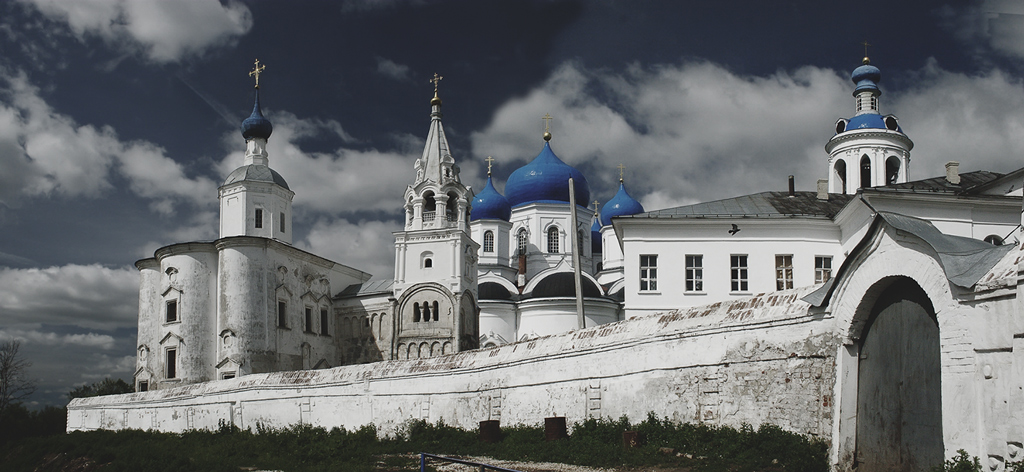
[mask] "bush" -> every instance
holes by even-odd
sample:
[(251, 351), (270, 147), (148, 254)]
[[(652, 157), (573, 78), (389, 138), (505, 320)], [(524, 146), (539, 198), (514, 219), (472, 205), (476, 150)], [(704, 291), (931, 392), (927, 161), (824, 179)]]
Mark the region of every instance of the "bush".
[(982, 467), (979, 458), (975, 456), (971, 458), (965, 450), (960, 449), (955, 456), (944, 462), (942, 466), (937, 466), (932, 469), (932, 472), (982, 472)]

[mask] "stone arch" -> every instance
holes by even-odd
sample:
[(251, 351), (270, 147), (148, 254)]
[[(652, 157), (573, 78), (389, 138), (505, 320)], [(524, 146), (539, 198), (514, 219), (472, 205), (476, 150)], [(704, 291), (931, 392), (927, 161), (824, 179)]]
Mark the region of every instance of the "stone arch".
[(847, 185), (848, 181), (847, 174), (847, 167), (846, 162), (842, 159), (837, 159), (833, 167), (833, 171), (836, 181), (836, 185), (832, 192), (844, 193), (843, 194), (847, 193)]
[(872, 175), (872, 166), (871, 159), (866, 154), (861, 157), (859, 169), (860, 169), (860, 188), (868, 188), (873, 186)]
[(885, 185), (897, 184), (900, 180), (901, 165), (900, 160), (897, 156), (893, 155), (886, 158), (885, 165), (886, 178)]
[(418, 347), (418, 358), (427, 358), (431, 357), (430, 354), (430, 350), (429, 343), (425, 342), (421, 342)]

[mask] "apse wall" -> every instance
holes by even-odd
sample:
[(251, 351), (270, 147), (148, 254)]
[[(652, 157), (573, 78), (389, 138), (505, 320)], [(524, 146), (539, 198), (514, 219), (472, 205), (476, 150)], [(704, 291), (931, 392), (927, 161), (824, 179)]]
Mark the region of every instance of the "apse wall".
[(812, 289), (802, 288), (726, 303), (643, 317), (493, 348), (427, 359), (391, 361), (326, 369), (259, 374), (147, 392), (72, 400), (68, 408), (68, 431), (130, 428), (169, 431), (216, 428), (223, 422), (250, 429), (258, 425), (281, 427), (302, 423), (317, 426), (355, 428), (372, 422), (382, 434), (393, 434), (410, 420), (440, 421), (465, 428), (476, 428), (480, 420), (499, 419), (502, 425), (542, 423), (544, 417), (565, 416), (571, 424), (589, 416), (642, 419), (650, 412), (678, 421), (731, 425), (772, 423), (792, 431), (822, 436), (831, 434), (835, 354), (839, 345), (830, 318), (809, 313), (808, 305), (799, 299)]

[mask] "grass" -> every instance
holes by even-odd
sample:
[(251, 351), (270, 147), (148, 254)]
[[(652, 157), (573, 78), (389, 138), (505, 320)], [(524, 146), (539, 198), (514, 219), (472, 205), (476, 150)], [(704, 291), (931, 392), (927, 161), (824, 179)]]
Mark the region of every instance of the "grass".
[[(566, 463), (598, 467), (678, 467), (701, 471), (827, 471), (827, 443), (770, 426), (733, 428), (675, 423), (652, 415), (638, 424), (625, 419), (590, 419), (575, 425), (568, 440), (545, 441), (542, 426), (515, 426), (502, 428), (502, 441), (492, 444), (480, 442), (477, 431), (467, 431), (440, 423), (411, 422), (394, 438), (380, 439), (371, 425), (353, 431), (296, 426), (284, 429), (257, 428), (254, 432), (223, 425), (218, 431), (191, 431), (179, 434), (138, 431), (96, 431), (20, 439), (0, 445), (0, 457), (7, 471), (66, 470), (72, 463), (92, 462), (98, 466), (75, 470), (130, 471), (171, 471), (192, 470), (237, 472), (242, 467), (298, 472), (309, 471), (394, 471), (418, 469), (417, 452), (428, 452), (441, 455), (482, 456), (508, 460)], [(638, 447), (623, 447), (622, 432), (628, 430), (638, 431), (644, 439)]]

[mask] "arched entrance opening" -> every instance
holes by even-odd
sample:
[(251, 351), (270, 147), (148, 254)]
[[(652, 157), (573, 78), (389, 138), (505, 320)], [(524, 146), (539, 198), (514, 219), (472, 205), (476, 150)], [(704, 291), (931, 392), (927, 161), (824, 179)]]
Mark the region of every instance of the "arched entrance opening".
[(912, 280), (900, 277), (884, 290), (875, 303), (861, 337), (858, 366), (856, 440), (856, 465), (858, 472), (885, 471), (926, 471), (942, 463), (944, 458), (941, 421), (941, 376), (939, 331), (934, 309), (925, 292)]

